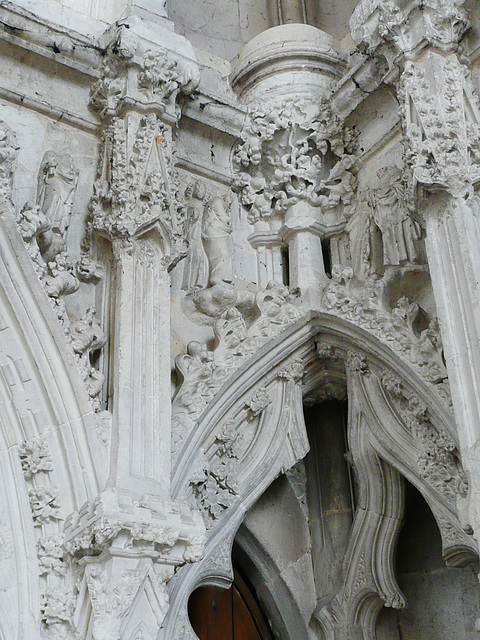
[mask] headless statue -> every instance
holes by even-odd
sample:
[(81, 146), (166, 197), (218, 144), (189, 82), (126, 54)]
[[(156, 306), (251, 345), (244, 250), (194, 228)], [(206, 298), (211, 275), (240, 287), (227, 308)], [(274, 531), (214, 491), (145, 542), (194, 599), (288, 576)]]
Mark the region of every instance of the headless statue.
[(208, 202), (205, 207), (202, 226), (202, 237), (205, 253), (207, 257), (209, 269), (208, 286), (221, 285), (231, 285), (233, 281), (233, 253), (232, 226), (228, 210), (223, 199), (218, 196), (214, 196)]

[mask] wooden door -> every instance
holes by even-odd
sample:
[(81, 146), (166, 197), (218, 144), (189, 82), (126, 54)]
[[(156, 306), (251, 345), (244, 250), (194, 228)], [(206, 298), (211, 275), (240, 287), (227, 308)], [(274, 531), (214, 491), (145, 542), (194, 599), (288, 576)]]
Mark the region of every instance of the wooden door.
[(272, 640), (272, 635), (259, 607), (252, 590), (239, 574), (235, 572), (234, 584), (227, 590), (223, 590), (207, 587), (197, 589), (192, 595), (189, 601), (189, 615), (193, 628), (200, 640)]

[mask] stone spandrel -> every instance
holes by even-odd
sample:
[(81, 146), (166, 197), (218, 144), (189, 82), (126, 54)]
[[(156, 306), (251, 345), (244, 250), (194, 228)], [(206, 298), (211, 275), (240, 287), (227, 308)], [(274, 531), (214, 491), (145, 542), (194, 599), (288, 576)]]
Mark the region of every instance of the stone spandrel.
[[(281, 606), (286, 638), (374, 638), (383, 623), (382, 606), (400, 610), (408, 603), (397, 584), (392, 559), (403, 516), (403, 474), (427, 497), (440, 533), (445, 558), (459, 566), (471, 560), (476, 548), (468, 524), (476, 531), (476, 377), (477, 257), (478, 108), (460, 41), (467, 26), (461, 2), (360, 2), (353, 15), (354, 67), (343, 51), (351, 47), (311, 25), (311, 3), (293, 0), (270, 3), (278, 17), (252, 18), (249, 33), (270, 20), (281, 23), (251, 40), (231, 66), (198, 51), (174, 29), (163, 1), (55, 3), (47, 3), (53, 27), (23, 12), (14, 23), (12, 6), (0, 8), (0, 36), (15, 68), (37, 97), (19, 95), (24, 87), (0, 78), (1, 102), (22, 140), (15, 212), (9, 197), (18, 148), (10, 129), (0, 124), (0, 194), (7, 204), (1, 222), (0, 335), (0, 404), (8, 409), (2, 419), (0, 499), (0, 589), (6, 633), (14, 637), (16, 605), (23, 628), (52, 640), (164, 640), (196, 638), (188, 619), (188, 596), (200, 585), (226, 586), (231, 581), (233, 540), (243, 544), (259, 568), (272, 567), (275, 580), (261, 579)], [(358, 482), (358, 493), (335, 574), (316, 592), (313, 566), (322, 566), (311, 543), (311, 521), (319, 515), (308, 501), (308, 477), (290, 469), (309, 449), (301, 404), (348, 400), (350, 411), (346, 424), (346, 475)], [(208, 29), (231, 52), (237, 17), (213, 4)], [(262, 495), (276, 481), (289, 500), (273, 502), (277, 526), (266, 520)], [(254, 541), (240, 523), (253, 508), (266, 538)], [(403, 164), (398, 153), (397, 100), (401, 103), (406, 153)], [(64, 116), (57, 96), (76, 85)], [(458, 439), (451, 413), (451, 402), (467, 439)], [(254, 282), (240, 279), (235, 266), (244, 261)], [(65, 29), (75, 15), (84, 14), (76, 35)], [(441, 323), (429, 297), (430, 269)], [(245, 22), (253, 1), (234, 7)], [(301, 521), (302, 541), (296, 536), (292, 513)], [(50, 341), (61, 343), (65, 367)], [(343, 431), (338, 440), (339, 463), (343, 464)], [(332, 551), (327, 537), (319, 553)], [(95, 180), (87, 168), (98, 165)]]

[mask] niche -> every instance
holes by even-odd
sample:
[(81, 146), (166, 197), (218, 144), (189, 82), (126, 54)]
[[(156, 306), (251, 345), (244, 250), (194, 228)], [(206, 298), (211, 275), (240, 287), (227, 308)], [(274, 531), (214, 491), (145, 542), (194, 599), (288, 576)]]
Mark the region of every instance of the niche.
[(310, 527), (312, 543), (312, 556), (318, 605), (326, 604), (339, 590), (342, 578), (342, 564), (348, 545), (355, 505), (353, 480), (349, 466), (345, 458), (347, 452), (346, 435), (347, 413), (347, 403), (336, 400), (329, 400), (303, 409), (311, 448), (305, 459), (305, 466), (307, 481), (307, 496), (310, 518)]
[(446, 566), (442, 556), (442, 547), (440, 533), (432, 513), (423, 497), (411, 484), (405, 481), (405, 521), (399, 537), (396, 559), (396, 566), (399, 585), (407, 599), (407, 608), (397, 612), (398, 629), (399, 637), (403, 640), (476, 640), (479, 634), (475, 630), (475, 621), (478, 616), (480, 601), (480, 589), (477, 577), (478, 567), (475, 563), (462, 568)]

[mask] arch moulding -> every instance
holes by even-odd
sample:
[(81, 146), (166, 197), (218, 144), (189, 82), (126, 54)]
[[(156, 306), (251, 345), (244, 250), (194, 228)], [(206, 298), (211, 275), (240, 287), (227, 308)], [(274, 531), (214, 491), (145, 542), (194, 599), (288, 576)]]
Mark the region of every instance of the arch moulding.
[(288, 318), (279, 329), (272, 329), (272, 306), (265, 307), (282, 294), (280, 285), (275, 285), (276, 290), (258, 303), (263, 315), (248, 328), (238, 314), (225, 315), (215, 326), (218, 344), (213, 353), (189, 344), (189, 352), (177, 365), (184, 381), (174, 400), (172, 490), (175, 499), (193, 500), (202, 512), (208, 533), (203, 560), (182, 567), (170, 582), (170, 607), (160, 638), (170, 638), (174, 628), (181, 638), (196, 639), (187, 617), (188, 598), (195, 588), (206, 585), (225, 587), (232, 581), (232, 544), (246, 513), (277, 476), (305, 457), (309, 447), (303, 414), (303, 403), (334, 397), (348, 397), (348, 456), (359, 486), (359, 496), (339, 593), (315, 615), (327, 638), (375, 638), (376, 619), (382, 606), (400, 608), (406, 605), (394, 575), (394, 551), (403, 516), (403, 476), (419, 490), (431, 508), (441, 532), (445, 561), (459, 567), (476, 556), (476, 544), (460, 524), (459, 509), (469, 490), (459, 457), (455, 426), (444, 378), (424, 371), (412, 349), (406, 351), (404, 331), (396, 329), (386, 340), (349, 320), (325, 311), (299, 313), (286, 298), (278, 307)]

